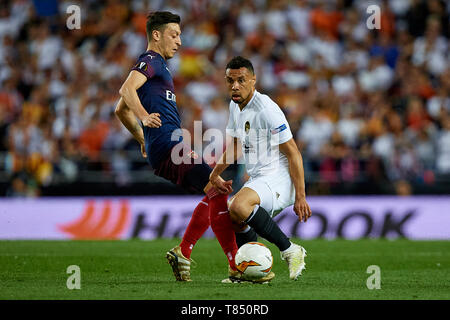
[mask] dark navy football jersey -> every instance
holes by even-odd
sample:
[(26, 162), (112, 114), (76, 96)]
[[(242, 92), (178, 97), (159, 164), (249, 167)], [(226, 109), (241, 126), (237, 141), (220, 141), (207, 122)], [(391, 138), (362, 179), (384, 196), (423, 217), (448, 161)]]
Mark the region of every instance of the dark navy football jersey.
[(147, 81), (137, 91), (141, 103), (148, 113), (159, 113), (162, 124), (160, 128), (151, 128), (144, 126), (143, 128), (145, 140), (145, 146), (149, 161), (153, 168), (157, 168), (158, 164), (165, 158), (173, 146), (182, 141), (182, 136), (177, 133), (173, 139), (171, 134), (177, 129), (181, 129), (181, 122), (176, 103), (176, 99), (172, 77), (165, 60), (160, 54), (150, 50), (140, 56), (137, 63), (132, 70), (140, 72), (147, 77)]

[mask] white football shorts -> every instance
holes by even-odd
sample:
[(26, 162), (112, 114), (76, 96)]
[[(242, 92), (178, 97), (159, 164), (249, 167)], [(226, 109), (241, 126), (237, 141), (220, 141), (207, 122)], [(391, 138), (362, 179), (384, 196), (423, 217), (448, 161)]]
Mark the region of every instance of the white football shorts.
[(243, 186), (254, 190), (259, 196), (261, 202), (260, 205), (262, 207), (268, 212), (271, 217), (275, 216), (287, 207), (293, 205), (295, 202), (295, 188), (290, 177), (289, 171), (281, 170), (274, 174), (254, 177), (249, 179)]

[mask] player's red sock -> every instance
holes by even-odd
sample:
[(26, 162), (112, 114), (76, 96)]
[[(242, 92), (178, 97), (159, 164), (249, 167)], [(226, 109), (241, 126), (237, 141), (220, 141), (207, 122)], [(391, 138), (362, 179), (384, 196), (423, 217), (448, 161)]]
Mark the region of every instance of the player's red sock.
[(230, 215), (228, 211), (227, 202), (227, 195), (214, 193), (216, 194), (207, 193), (210, 197), (209, 202), (209, 211), (210, 217), (211, 227), (223, 250), (228, 259), (229, 264), (232, 269), (236, 270), (234, 257), (238, 249), (236, 242), (235, 235), (233, 228), (232, 223)]
[(180, 245), (182, 254), (189, 259), (193, 248), (196, 243), (201, 237), (210, 225), (209, 210), (209, 200), (206, 195), (195, 208), (187, 228), (183, 236), (182, 241)]

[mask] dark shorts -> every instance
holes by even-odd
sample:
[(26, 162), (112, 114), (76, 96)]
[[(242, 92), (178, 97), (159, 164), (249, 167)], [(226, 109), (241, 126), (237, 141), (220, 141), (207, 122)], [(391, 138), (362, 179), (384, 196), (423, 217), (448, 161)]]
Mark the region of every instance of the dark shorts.
[[(158, 176), (164, 178), (181, 187), (190, 193), (204, 194), (203, 190), (209, 182), (209, 176), (212, 170), (210, 166), (202, 159), (198, 159), (196, 160), (196, 154), (192, 152), (186, 145), (179, 153), (181, 160), (181, 164), (175, 164), (172, 160), (171, 156), (172, 152), (169, 152), (158, 165), (154, 172)], [(201, 164), (197, 162), (201, 160)], [(178, 146), (176, 144), (173, 148)]]

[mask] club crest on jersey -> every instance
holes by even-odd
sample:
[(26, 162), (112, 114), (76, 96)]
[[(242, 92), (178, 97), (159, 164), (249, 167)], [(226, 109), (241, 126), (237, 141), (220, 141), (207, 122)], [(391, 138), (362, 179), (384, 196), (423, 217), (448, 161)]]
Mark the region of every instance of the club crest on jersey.
[(250, 124), (248, 120), (245, 124), (245, 128), (244, 126), (245, 130), (245, 133), (248, 134), (250, 129)]

